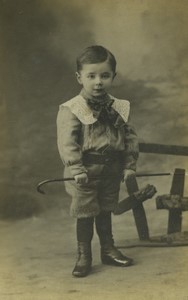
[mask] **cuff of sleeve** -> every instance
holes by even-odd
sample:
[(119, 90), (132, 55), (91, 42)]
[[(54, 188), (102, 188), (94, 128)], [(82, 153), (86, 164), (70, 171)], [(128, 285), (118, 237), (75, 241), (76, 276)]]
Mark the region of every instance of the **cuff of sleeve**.
[(71, 173), (73, 176), (83, 173), (87, 173), (87, 169), (80, 163), (81, 164), (77, 164), (69, 166)]
[(136, 171), (136, 164), (137, 160), (135, 160), (133, 156), (130, 156), (126, 158), (124, 166), (124, 169), (130, 169), (134, 171)]

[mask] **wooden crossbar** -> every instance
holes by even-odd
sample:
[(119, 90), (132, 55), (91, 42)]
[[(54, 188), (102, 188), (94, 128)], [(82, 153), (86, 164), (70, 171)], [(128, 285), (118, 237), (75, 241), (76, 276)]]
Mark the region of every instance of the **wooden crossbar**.
[(139, 151), (143, 153), (153, 153), (158, 154), (175, 155), (184, 156), (188, 156), (188, 146), (174, 145), (170, 145), (151, 143), (141, 143), (143, 142), (139, 143)]

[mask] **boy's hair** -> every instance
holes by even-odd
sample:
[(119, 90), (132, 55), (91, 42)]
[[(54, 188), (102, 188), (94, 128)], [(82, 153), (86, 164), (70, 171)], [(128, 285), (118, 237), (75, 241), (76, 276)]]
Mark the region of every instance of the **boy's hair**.
[(87, 48), (83, 50), (83, 51), (77, 58), (76, 62), (77, 66), (77, 70), (78, 72), (82, 70), (83, 63), (84, 64), (92, 64), (104, 62), (107, 60), (111, 67), (113, 72), (115, 73), (116, 71), (116, 60), (113, 54), (108, 50), (102, 46), (98, 45), (94, 45), (94, 46), (87, 47)]

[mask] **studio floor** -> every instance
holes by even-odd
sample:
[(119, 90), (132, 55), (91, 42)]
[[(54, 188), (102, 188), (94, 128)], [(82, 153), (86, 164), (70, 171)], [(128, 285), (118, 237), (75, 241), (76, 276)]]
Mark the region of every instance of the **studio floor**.
[[(75, 263), (76, 252), (75, 231), (75, 221), (69, 217), (68, 209), (51, 209), (39, 216), (17, 221), (0, 221), (1, 246), (0, 257), (0, 300), (65, 300), (79, 299), (86, 300), (122, 299), (131, 300), (156, 300), (160, 299), (167, 300), (188, 300), (188, 286), (187, 282), (188, 274), (188, 256), (187, 246), (181, 247), (147, 247), (122, 248), (122, 252), (133, 258), (135, 263), (132, 267), (125, 268), (101, 265), (98, 239), (95, 233), (92, 245), (93, 253), (93, 268), (91, 274), (85, 278), (76, 278), (72, 277), (71, 273)], [(122, 215), (113, 217), (114, 238), (117, 246), (126, 246), (126, 241), (131, 242), (132, 239), (137, 239), (137, 235), (131, 211)], [(150, 230), (154, 234), (165, 233), (167, 218), (167, 211), (156, 212), (152, 200), (145, 204)], [(187, 228), (186, 214), (183, 223), (183, 228)]]

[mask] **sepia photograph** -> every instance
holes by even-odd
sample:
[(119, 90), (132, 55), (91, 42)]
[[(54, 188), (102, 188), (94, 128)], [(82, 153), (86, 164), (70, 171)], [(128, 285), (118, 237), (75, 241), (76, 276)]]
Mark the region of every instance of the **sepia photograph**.
[(188, 2), (184, 0), (94, 0), (0, 0), (0, 218), (0, 300), (102, 300), (106, 297), (110, 300), (188, 300), (188, 141)]

